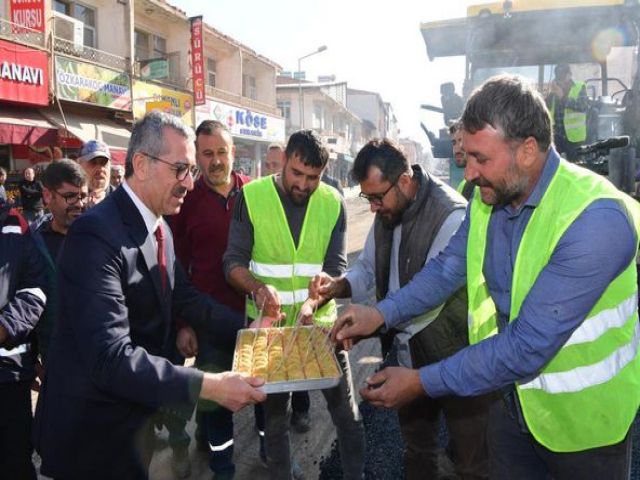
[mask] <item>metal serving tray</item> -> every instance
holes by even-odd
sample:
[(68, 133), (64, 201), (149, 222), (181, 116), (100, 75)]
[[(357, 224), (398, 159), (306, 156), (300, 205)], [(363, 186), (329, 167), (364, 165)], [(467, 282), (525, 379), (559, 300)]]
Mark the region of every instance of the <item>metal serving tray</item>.
[[(335, 387), (339, 384), (342, 374), (342, 370), (336, 357), (334, 348), (330, 348), (324, 352), (320, 352), (321, 360), (331, 362), (335, 368), (337, 375), (323, 376), (316, 378), (295, 379), (280, 381), (266, 381), (264, 385), (258, 388), (266, 394), (324, 389)], [(232, 369), (235, 373), (240, 371), (238, 367), (239, 361), (239, 348), (241, 344), (241, 338), (245, 335), (253, 335), (253, 346), (259, 335), (268, 335), (272, 332), (278, 332), (284, 335), (285, 330), (306, 329), (311, 330), (318, 327), (308, 326), (299, 326), (297, 327), (277, 327), (257, 329), (245, 329), (239, 330), (237, 336)], [(252, 369), (254, 358), (252, 355)], [(286, 364), (286, 359), (282, 362)], [(316, 365), (318, 365), (316, 357)], [(286, 346), (282, 349), (285, 350)]]

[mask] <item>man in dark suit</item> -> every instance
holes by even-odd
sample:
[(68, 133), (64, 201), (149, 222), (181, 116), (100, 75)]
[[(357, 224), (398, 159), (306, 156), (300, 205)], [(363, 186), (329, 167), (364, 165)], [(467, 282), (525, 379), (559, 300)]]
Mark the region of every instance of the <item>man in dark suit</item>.
[(226, 372), (213, 374), (173, 365), (166, 358), (176, 333), (171, 318), (175, 315), (196, 328), (209, 329), (212, 337), (224, 344), (234, 341), (235, 333), (242, 324), (242, 317), (195, 290), (175, 258), (170, 230), (161, 216), (178, 213), (188, 191), (192, 189), (195, 160), (193, 131), (174, 116), (152, 111), (134, 126), (126, 159), (125, 182), (113, 194), (73, 223), (59, 257), (59, 314), (51, 342), (45, 379), (36, 414), (35, 442), (42, 459), (41, 473), (55, 478), (72, 479), (146, 479), (153, 447), (153, 414), (160, 409), (190, 416), (198, 398), (212, 400), (234, 411), (265, 399), (265, 395), (256, 389), (263, 381)]

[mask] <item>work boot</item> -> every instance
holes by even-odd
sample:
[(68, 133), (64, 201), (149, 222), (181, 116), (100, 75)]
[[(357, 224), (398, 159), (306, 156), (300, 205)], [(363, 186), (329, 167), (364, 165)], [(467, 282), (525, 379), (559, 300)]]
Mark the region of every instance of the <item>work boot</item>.
[(188, 446), (173, 446), (172, 449), (171, 468), (175, 476), (180, 479), (185, 479), (191, 475), (191, 467), (188, 452)]
[(299, 412), (293, 411), (290, 419), (290, 423), (294, 430), (298, 433), (307, 433), (310, 429), (310, 418), (308, 412)]

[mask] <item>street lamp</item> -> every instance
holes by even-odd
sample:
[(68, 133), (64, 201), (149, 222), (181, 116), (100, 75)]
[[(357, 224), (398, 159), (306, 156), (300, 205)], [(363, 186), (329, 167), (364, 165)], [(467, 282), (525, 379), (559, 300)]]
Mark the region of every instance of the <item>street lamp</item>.
[(301, 61), (306, 58), (324, 51), (328, 49), (326, 45), (322, 45), (312, 52), (299, 58), (298, 59), (298, 76), (299, 104), (300, 126), (301, 129), (304, 129), (304, 104), (302, 94), (302, 89), (301, 66)]

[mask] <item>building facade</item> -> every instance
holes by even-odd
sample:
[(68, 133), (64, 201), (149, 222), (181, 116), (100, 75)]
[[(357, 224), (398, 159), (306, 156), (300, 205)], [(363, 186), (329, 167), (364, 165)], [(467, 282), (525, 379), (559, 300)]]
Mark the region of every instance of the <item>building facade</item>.
[(73, 158), (85, 142), (91, 139), (100, 139), (111, 147), (114, 163), (123, 163), (132, 123), (150, 110), (159, 109), (175, 114), (193, 127), (206, 118), (222, 119), (228, 125), (238, 145), (239, 167), (252, 175), (259, 175), (261, 162), (270, 141), (284, 141), (284, 121), (276, 109), (275, 80), (279, 65), (205, 24), (203, 38), (204, 74), (207, 96), (196, 109), (190, 44), (192, 40), (191, 21), (183, 11), (162, 0), (32, 0), (0, 0), (0, 83), (0, 165), (15, 173), (31, 165), (65, 156)]

